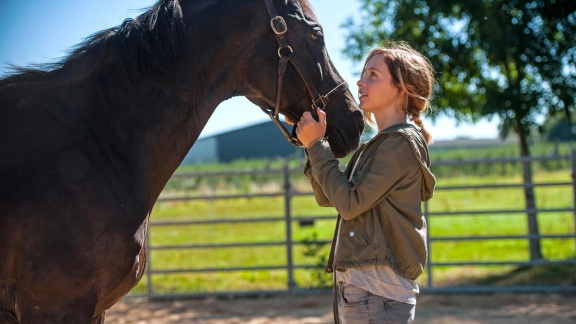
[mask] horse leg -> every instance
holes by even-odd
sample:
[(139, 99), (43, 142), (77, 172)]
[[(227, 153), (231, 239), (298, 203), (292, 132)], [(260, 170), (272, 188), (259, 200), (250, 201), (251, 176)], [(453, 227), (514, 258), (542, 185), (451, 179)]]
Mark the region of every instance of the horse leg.
[(5, 311), (0, 311), (0, 323), (5, 324), (18, 324), (19, 322), (13, 313)]

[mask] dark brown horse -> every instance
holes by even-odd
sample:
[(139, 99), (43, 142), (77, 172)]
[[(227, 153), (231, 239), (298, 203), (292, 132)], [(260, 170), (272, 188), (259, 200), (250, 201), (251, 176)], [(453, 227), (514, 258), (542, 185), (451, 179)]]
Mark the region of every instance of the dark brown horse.
[(328, 58), (322, 38), (322, 30), (306, 0), (162, 0), (137, 18), (127, 20), (120, 26), (102, 31), (90, 37), (61, 62), (38, 69), (20, 69), (0, 82), (0, 323), (103, 323), (105, 311), (126, 294), (142, 277), (146, 263), (145, 244), (149, 215), (159, 194), (197, 138), (217, 105), (232, 96), (246, 96), (276, 120), (279, 112), (295, 120), (314, 103), (327, 111), (327, 136), (336, 155), (341, 157), (356, 147), (364, 124), (352, 97)]

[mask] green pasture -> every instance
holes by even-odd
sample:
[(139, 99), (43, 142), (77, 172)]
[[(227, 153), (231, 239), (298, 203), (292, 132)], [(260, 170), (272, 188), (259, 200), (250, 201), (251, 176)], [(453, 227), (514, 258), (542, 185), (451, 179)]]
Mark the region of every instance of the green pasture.
[[(265, 218), (284, 218), (285, 199), (281, 196), (179, 201), (159, 201), (152, 213), (149, 241), (153, 249), (181, 245), (192, 247), (184, 249), (154, 249), (149, 256), (149, 267), (154, 271), (174, 271), (171, 274), (152, 274), (152, 291), (157, 294), (191, 294), (211, 292), (286, 290), (288, 277), (285, 267), (288, 261), (286, 247), (282, 243), (286, 241), (286, 223), (282, 220), (266, 222)], [(438, 177), (437, 190), (433, 199), (426, 206), (430, 213), (463, 212), (463, 215), (433, 215), (428, 220), (430, 237), (508, 236), (528, 234), (525, 213), (498, 212), (483, 214), (471, 214), (475, 211), (506, 210), (520, 210), (525, 208), (522, 188), (442, 190), (443, 187), (484, 184), (522, 184), (521, 172), (515, 172), (516, 166), (511, 166), (509, 173), (486, 174), (486, 169), (462, 173), (450, 169), (451, 176)], [(295, 284), (301, 288), (322, 288), (330, 284), (330, 275), (324, 274), (321, 268), (328, 254), (329, 244), (333, 234), (336, 214), (333, 209), (318, 207), (310, 194), (292, 198), (290, 205), (293, 220), (291, 226), (293, 242), (292, 261), (297, 268), (294, 273)], [(576, 284), (576, 268), (572, 266), (547, 266), (526, 268), (508, 265), (504, 266), (445, 266), (432, 268), (433, 283), (434, 287), (477, 284), (548, 284), (555, 285)], [(230, 175), (181, 177), (170, 181), (161, 197), (281, 193), (283, 186), (281, 173), (260, 175)], [(431, 241), (430, 254), (432, 262), (460, 262), (529, 261), (528, 240), (503, 238), (493, 240)], [(539, 209), (573, 208), (574, 194), (571, 185), (536, 187), (536, 204)], [(575, 234), (575, 214), (569, 212), (539, 212), (538, 217), (540, 234)], [(542, 251), (547, 260), (575, 259), (576, 240), (572, 237), (541, 239)], [(534, 167), (534, 183), (572, 182), (571, 166), (564, 162), (558, 162), (552, 166), (538, 165)], [(310, 191), (307, 179), (300, 174), (299, 160), (290, 163), (295, 170), (291, 173), (290, 182), (293, 190), (303, 194)], [(250, 222), (194, 224), (159, 226), (153, 222), (168, 221), (214, 221), (223, 220), (254, 220)], [(265, 246), (233, 247), (198, 247), (206, 244), (273, 244)], [(148, 290), (145, 276), (131, 294), (142, 294)], [(223, 171), (224, 166), (200, 166), (197, 171)], [(424, 288), (428, 286), (427, 270), (417, 281)], [(299, 221), (311, 216), (329, 216), (310, 223)], [(241, 270), (247, 267), (277, 267), (277, 269), (253, 270)], [(246, 166), (228, 166), (236, 169), (257, 169), (247, 162)], [(283, 164), (267, 164), (264, 168), (277, 168)], [(184, 166), (180, 172), (192, 172), (191, 166)], [(221, 269), (209, 273), (206, 269)], [(224, 268), (237, 268), (230, 272)]]

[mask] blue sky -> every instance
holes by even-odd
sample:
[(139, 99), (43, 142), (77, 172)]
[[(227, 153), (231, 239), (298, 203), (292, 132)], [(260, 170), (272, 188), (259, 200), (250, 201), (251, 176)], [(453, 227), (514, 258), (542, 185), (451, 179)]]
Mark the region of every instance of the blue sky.
[[(55, 1), (41, 0), (0, 0), (0, 77), (7, 72), (8, 62), (18, 65), (51, 62), (66, 55), (67, 51), (88, 36), (100, 30), (119, 25), (126, 18), (135, 17), (156, 0), (59, 0)], [(310, 0), (319, 20), (325, 31), (326, 43), (331, 58), (339, 72), (348, 82), (352, 92), (356, 98), (357, 89), (356, 85), (357, 73), (361, 66), (350, 61), (342, 55), (345, 31), (340, 26), (347, 18), (358, 12), (359, 4), (356, 0)], [(224, 102), (218, 107), (202, 133), (201, 137), (223, 132), (262, 122), (269, 119), (258, 108), (243, 98), (234, 98)], [(425, 123), (436, 140), (446, 140), (461, 136), (468, 136), (474, 138), (497, 138), (497, 121), (481, 122), (475, 125), (466, 124), (458, 125), (450, 118), (440, 118), (434, 125), (425, 118)]]

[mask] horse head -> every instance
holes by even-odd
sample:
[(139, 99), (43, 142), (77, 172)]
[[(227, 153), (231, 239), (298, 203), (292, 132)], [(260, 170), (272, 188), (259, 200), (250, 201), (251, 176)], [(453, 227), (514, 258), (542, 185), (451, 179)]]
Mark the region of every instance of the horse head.
[(357, 147), (364, 125), (361, 114), (343, 78), (339, 75), (329, 57), (324, 41), (324, 32), (307, 0), (253, 0), (249, 10), (253, 11), (250, 16), (241, 11), (240, 6), (234, 3), (238, 11), (234, 13), (245, 27), (238, 39), (243, 39), (243, 43), (237, 44), (242, 54), (229, 59), (236, 60), (234, 68), (237, 77), (235, 94), (243, 95), (269, 115), (294, 145), (300, 144), (296, 137), (285, 130), (278, 120), (278, 115), (282, 114), (292, 120), (298, 120), (305, 111), (311, 111), (314, 115), (316, 106), (323, 109), (327, 116), (327, 127), (326, 136), (336, 157), (343, 157)]

